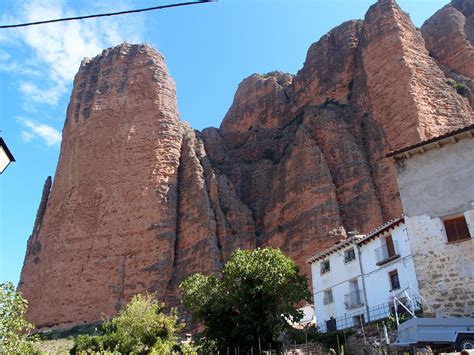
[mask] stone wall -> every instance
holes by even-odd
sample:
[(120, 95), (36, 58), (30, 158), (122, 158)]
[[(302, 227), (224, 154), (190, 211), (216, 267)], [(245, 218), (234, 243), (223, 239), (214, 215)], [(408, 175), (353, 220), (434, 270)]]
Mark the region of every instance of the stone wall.
[[(427, 301), (423, 304), (423, 309), (426, 316), (443, 317), (447, 316), (460, 317), (474, 317), (474, 238), (456, 243), (448, 243), (442, 219), (426, 215), (410, 217), (405, 219), (408, 229), (412, 251), (414, 255), (415, 268), (421, 296)], [(464, 213), (470, 231), (471, 237), (474, 236), (474, 208)]]

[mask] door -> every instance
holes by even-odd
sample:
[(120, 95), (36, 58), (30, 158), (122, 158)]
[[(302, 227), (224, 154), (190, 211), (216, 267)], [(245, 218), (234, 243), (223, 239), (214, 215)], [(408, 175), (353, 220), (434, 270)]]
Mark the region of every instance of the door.
[(388, 257), (389, 258), (395, 255), (395, 249), (392, 237), (391, 235), (390, 235), (385, 238), (385, 239), (387, 251)]

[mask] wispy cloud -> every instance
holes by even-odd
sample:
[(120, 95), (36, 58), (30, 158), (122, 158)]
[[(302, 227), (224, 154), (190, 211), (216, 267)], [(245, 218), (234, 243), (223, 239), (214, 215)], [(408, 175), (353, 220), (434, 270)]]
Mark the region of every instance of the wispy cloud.
[[(139, 17), (129, 15), (127, 19), (119, 17), (94, 20), (75, 21), (20, 28), (11, 32), (11, 36), (5, 37), (0, 37), (0, 41), (13, 47), (26, 46), (31, 54), (26, 60), (34, 65), (24, 66), (23, 62), (13, 58), (6, 52), (0, 52), (0, 66), (4, 65), (2, 70), (29, 77), (18, 80), (18, 87), (24, 98), (39, 103), (55, 106), (63, 95), (67, 93), (83, 57), (92, 57), (98, 54), (105, 48), (116, 45), (124, 41), (134, 42), (139, 41), (144, 27)], [(72, 9), (67, 7), (62, 0), (30, 0), (16, 2), (17, 13), (8, 15), (2, 19), (3, 23), (30, 21), (35, 21), (79, 15)], [(109, 5), (108, 10), (123, 9), (132, 6), (128, 3), (120, 0), (114, 2), (113, 9)], [(92, 8), (87, 8), (87, 13), (104, 10), (99, 3)], [(41, 68), (38, 80), (29, 76), (39, 73), (33, 68)]]
[(19, 88), (22, 93), (30, 99), (35, 102), (42, 103), (48, 103), (55, 106), (58, 102), (62, 94), (68, 91), (66, 85), (63, 81), (58, 81), (51, 87), (47, 89), (45, 88), (41, 88), (31, 82), (19, 82)]
[(45, 144), (49, 146), (53, 146), (58, 145), (61, 141), (61, 133), (53, 127), (46, 124), (37, 123), (31, 120), (21, 117), (16, 118), (23, 124), (25, 130), (22, 130), (21, 137), (24, 142), (30, 142), (33, 138), (37, 137), (43, 140)]

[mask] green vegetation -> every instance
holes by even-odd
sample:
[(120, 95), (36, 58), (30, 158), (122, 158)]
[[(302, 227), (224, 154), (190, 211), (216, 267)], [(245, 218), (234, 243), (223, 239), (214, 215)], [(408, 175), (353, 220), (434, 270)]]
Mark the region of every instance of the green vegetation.
[(466, 85), (462, 83), (458, 83), (455, 88), (457, 93), (465, 97), (467, 97), (469, 94), (470, 90)]
[(4, 354), (13, 353), (35, 353), (34, 346), (37, 338), (28, 336), (33, 329), (35, 327), (24, 318), (27, 310), (27, 302), (15, 288), (12, 282), (0, 283), (0, 353)]
[(300, 274), (299, 268), (294, 261), (283, 254), (280, 250), (269, 248), (253, 250), (237, 250), (233, 252), (230, 259), (225, 265), (221, 279), (214, 275), (206, 276), (199, 273), (192, 275), (181, 284), (182, 297), (184, 305), (191, 311), (193, 319), (205, 326), (202, 336), (206, 338), (206, 350), (217, 349), (234, 348), (238, 346), (241, 350), (258, 349), (259, 342), (264, 349), (271, 345), (275, 346), (275, 340), (280, 332), (288, 328), (287, 320), (299, 321), (303, 313), (297, 310), (299, 301), (306, 299), (310, 300), (307, 277)]
[(456, 82), (456, 81), (452, 79), (448, 79), (447, 82), (447, 84), (454, 88), (458, 94), (464, 96), (464, 97), (468, 97), (470, 92), (470, 88), (466, 85), (463, 83)]
[(163, 305), (158, 302), (153, 294), (134, 296), (131, 301), (116, 317), (109, 321), (105, 322), (101, 330), (102, 335), (83, 335), (76, 338), (74, 346), (70, 353), (78, 353), (100, 351), (111, 351), (123, 353), (146, 354), (155, 354), (170, 353), (174, 349), (179, 350), (177, 334), (185, 325), (179, 321), (177, 313), (174, 309), (167, 315), (163, 313)]

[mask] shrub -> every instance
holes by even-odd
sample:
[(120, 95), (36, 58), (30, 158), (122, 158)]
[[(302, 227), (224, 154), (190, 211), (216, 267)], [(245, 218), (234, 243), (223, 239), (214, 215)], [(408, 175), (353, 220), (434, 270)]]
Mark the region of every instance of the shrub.
[(156, 300), (154, 294), (135, 295), (129, 304), (115, 317), (110, 321), (105, 322), (102, 331), (102, 335), (92, 336), (88, 335), (84, 336), (80, 336), (76, 338), (74, 347), (71, 352), (75, 353), (99, 351), (117, 351), (121, 353), (151, 354), (171, 353), (172, 348), (177, 342), (177, 332), (183, 328), (184, 324), (179, 322), (177, 312), (173, 309), (169, 315), (163, 314), (163, 305)]
[(449, 85), (455, 89), (458, 94), (464, 96), (464, 97), (468, 97), (470, 92), (470, 88), (466, 85), (463, 83), (459, 83), (452, 79), (449, 79), (445, 82)]
[(469, 95), (470, 89), (466, 85), (462, 83), (458, 83), (456, 86), (456, 92), (461, 95), (465, 97), (467, 97)]
[(34, 349), (34, 345), (36, 341), (36, 336), (29, 337), (30, 332), (33, 330), (34, 326), (25, 319), (25, 315), (27, 310), (27, 300), (23, 299), (21, 293), (15, 289), (12, 282), (0, 283), (0, 353), (37, 353)]

